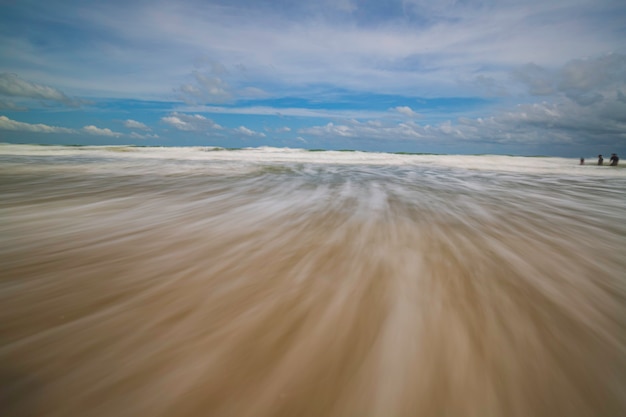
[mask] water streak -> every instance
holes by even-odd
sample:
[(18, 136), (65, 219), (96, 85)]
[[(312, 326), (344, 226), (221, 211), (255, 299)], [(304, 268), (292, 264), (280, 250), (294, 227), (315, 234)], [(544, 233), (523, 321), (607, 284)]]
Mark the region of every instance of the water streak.
[(487, 156), (399, 155), (266, 149), (212, 151), (208, 148), (87, 148), (0, 145), (0, 304), (0, 378), (4, 393), (0, 402), (1, 415), (92, 416), (525, 416), (622, 416), (626, 410), (626, 229), (626, 170), (576, 166), (577, 161), (554, 158), (522, 158)]

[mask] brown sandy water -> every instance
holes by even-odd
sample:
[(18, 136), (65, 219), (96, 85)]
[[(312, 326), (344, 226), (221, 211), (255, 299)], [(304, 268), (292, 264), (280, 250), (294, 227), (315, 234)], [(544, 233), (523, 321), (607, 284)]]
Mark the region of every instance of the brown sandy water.
[(228, 161), (168, 160), (163, 156), (131, 161), (111, 157), (5, 156), (0, 167), (0, 416), (383, 416), (620, 416), (626, 414), (626, 200), (623, 176), (524, 172), (497, 173), (409, 163), (405, 165), (331, 164), (306, 161), (286, 164), (262, 159), (236, 165), (237, 153)]

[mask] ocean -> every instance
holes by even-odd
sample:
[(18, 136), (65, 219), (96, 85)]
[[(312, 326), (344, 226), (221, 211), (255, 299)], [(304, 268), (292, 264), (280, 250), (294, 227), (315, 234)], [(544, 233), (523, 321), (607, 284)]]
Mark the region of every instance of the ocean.
[(624, 416), (626, 407), (626, 168), (577, 164), (579, 159), (482, 155), (421, 155), (266, 148), (45, 146), (1, 144), (0, 157), (0, 416), (232, 416), (271, 417), (532, 416)]

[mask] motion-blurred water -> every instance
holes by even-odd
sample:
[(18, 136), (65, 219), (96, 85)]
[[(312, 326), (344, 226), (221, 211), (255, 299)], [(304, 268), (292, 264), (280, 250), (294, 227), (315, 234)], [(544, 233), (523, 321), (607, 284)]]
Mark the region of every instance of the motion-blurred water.
[(0, 144), (0, 416), (337, 416), (341, 417), (460, 416), (623, 416), (626, 408), (626, 169), (577, 165), (578, 160), (495, 156), (401, 155), (271, 149), (44, 147)]

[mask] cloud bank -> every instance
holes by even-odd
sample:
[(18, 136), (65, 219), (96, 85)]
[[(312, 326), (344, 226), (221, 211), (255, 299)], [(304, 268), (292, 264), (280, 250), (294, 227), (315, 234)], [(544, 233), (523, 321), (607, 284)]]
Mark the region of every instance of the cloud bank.
[(53, 133), (58, 134), (65, 134), (74, 135), (82, 133), (95, 136), (114, 137), (120, 137), (124, 136), (122, 133), (116, 132), (108, 128), (102, 128), (92, 125), (85, 126), (81, 129), (75, 129), (63, 127), (46, 125), (47, 124), (34, 124), (23, 122), (13, 120), (5, 116), (0, 116), (0, 130), (18, 131), (25, 132), (49, 134)]
[[(33, 2), (14, 2), (1, 17), (0, 49), (7, 51), (0, 66), (0, 106), (5, 131), (75, 133), (103, 138), (145, 138), (161, 144), (186, 144), (206, 142), (283, 146), (300, 144), (392, 150), (398, 145), (417, 151), (446, 143), (446, 151), (470, 152), (486, 148), (501, 152), (523, 152), (523, 144), (547, 152), (588, 152), (601, 145), (626, 151), (624, 123), (626, 48), (626, 3), (612, 0), (432, 1), (421, 0), (285, 2), (265, 0), (195, 0), (140, 2), (110, 1), (96, 4)], [(31, 123), (40, 115), (47, 123)], [(76, 131), (62, 126), (85, 126)], [(120, 123), (128, 133), (117, 133)]]
[[(17, 74), (7, 73), (0, 73), (0, 96), (16, 99), (37, 99), (43, 101), (60, 103), (67, 106), (76, 107), (86, 103), (86, 101), (71, 98), (55, 88), (48, 86), (31, 82), (20, 78)], [(5, 102), (6, 108), (14, 108), (18, 106), (10, 102)]]

